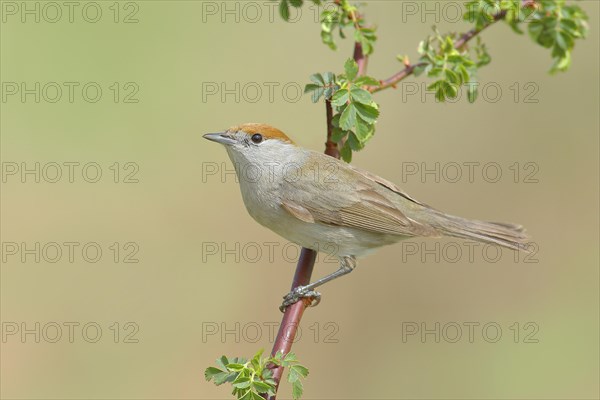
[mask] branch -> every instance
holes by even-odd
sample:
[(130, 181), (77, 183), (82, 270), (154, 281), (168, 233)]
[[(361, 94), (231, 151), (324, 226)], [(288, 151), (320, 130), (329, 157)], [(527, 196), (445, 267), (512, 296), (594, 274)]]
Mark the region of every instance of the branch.
[[(311, 299), (302, 299), (302, 300), (287, 307), (284, 314), (271, 354), (273, 357), (277, 352), (281, 351), (284, 356), (290, 352), (302, 317), (305, 310), (311, 303)], [(316, 251), (305, 248), (302, 248), (300, 256), (292, 284), (292, 290), (299, 286), (308, 285), (310, 281), (316, 258)], [(338, 144), (331, 139), (333, 130), (332, 120), (333, 118), (333, 109), (330, 100), (325, 100), (326, 110), (327, 138), (325, 145), (325, 154), (338, 159), (340, 158)], [(368, 58), (363, 52), (362, 46), (359, 42), (355, 42), (353, 58), (358, 63), (358, 75), (364, 75), (366, 71)], [(283, 366), (275, 366), (271, 366), (273, 373), (273, 378), (275, 381), (278, 389), (283, 373)], [(276, 400), (276, 394), (268, 399), (271, 400)]]
[[(273, 356), (280, 351), (285, 355), (290, 352), (293, 343), (304, 311), (311, 301), (310, 299), (303, 299), (286, 308), (271, 354)], [(292, 291), (295, 287), (309, 284), (315, 263), (317, 253), (313, 250), (302, 248), (291, 287)], [(283, 372), (283, 366), (278, 366), (272, 365), (273, 376), (278, 388)], [(271, 396), (270, 400), (275, 400), (276, 396)]]
[(333, 127), (331, 122), (333, 118), (333, 111), (331, 103), (329, 99), (326, 99), (325, 103), (326, 107), (327, 132), (327, 140), (325, 144), (325, 154), (335, 158), (340, 158), (340, 155), (337, 143), (331, 140), (332, 135)]
[[(396, 84), (414, 73), (415, 68), (427, 65), (426, 63), (419, 63), (406, 65), (404, 69), (384, 80), (382, 80), (379, 86), (370, 86), (366, 88), (370, 93), (375, 93), (390, 87), (395, 87)], [(494, 16), (492, 21), (483, 27), (479, 29), (474, 28), (462, 35), (455, 43), (455, 48), (458, 50), (462, 48), (472, 39), (488, 27), (500, 20), (504, 19), (506, 15), (506, 11), (501, 11)]]

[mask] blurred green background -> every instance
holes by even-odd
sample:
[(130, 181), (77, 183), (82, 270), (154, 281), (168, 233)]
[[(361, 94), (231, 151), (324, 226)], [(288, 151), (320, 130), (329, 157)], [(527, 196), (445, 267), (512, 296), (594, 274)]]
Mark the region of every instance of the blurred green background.
[[(277, 308), (292, 279), (297, 248), (254, 222), (245, 210), (225, 150), (200, 136), (244, 122), (267, 122), (285, 131), (300, 145), (322, 151), (325, 134), (324, 107), (297, 93), (313, 72), (340, 72), (353, 47), (347, 39), (335, 53), (321, 44), (314, 6), (306, 5), (296, 23), (283, 23), (268, 2), (155, 1), (76, 3), (70, 23), (66, 5), (60, 18), (45, 2), (2, 2), (1, 40), (1, 156), (2, 160), (1, 397), (8, 399), (214, 399), (229, 398), (229, 389), (205, 382), (203, 372), (218, 356), (250, 356), (260, 348), (271, 349), (275, 326), (282, 318)], [(480, 82), (491, 89), (475, 103), (438, 104), (420, 85), (426, 79), (410, 77), (403, 86), (376, 95), (382, 113), (375, 138), (352, 162), (399, 184), (414, 197), (449, 213), (478, 219), (519, 222), (527, 227), (539, 249), (530, 262), (504, 249), (498, 262), (490, 262), (479, 245), (469, 259), (468, 248), (456, 241), (411, 241), (419, 253), (410, 254), (406, 245), (389, 246), (361, 260), (355, 273), (323, 288), (322, 304), (306, 312), (294, 351), (311, 372), (305, 384), (305, 399), (490, 398), (599, 398), (598, 110), (598, 2), (582, 1), (592, 29), (588, 39), (577, 43), (570, 72), (549, 76), (550, 54), (501, 22), (482, 34), (494, 61), (480, 71)], [(379, 39), (367, 72), (381, 79), (400, 69), (396, 53), (417, 59), (416, 47), (434, 24), (443, 32), (468, 28), (445, 3), (416, 2), (418, 14), (408, 14), (405, 1), (369, 1), (366, 17), (378, 26)], [(471, 162), (500, 165), (502, 176), (495, 184), (476, 167), (474, 178), (451, 182), (453, 175), (406, 175), (411, 167), (438, 168)], [(337, 268), (320, 257), (315, 278)], [(96, 184), (85, 181), (81, 168), (90, 162), (84, 177), (91, 181), (97, 168), (103, 174)], [(40, 183), (33, 174), (21, 176), (22, 168), (34, 169), (39, 162)], [(62, 166), (62, 178), (53, 184), (55, 162)], [(22, 11), (39, 7), (40, 22)], [(22, 82), (40, 94), (20, 95)], [(76, 242), (71, 263), (65, 242)], [(284, 382), (280, 398), (290, 398), (290, 387)], [(96, 246), (103, 250), (98, 262), (91, 262)], [(72, 183), (65, 162), (75, 162)], [(90, 102), (99, 86), (103, 92), (97, 102)], [(56, 258), (54, 242), (64, 251)], [(222, 83), (233, 92), (223, 96)], [(453, 263), (457, 246), (463, 254)], [(66, 84), (74, 88), (71, 102)]]

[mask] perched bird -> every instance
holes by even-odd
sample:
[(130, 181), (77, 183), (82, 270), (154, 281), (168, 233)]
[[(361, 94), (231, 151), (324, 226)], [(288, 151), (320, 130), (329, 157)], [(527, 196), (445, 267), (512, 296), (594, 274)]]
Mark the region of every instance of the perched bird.
[(259, 223), (292, 242), (315, 251), (334, 248), (340, 260), (340, 268), (333, 273), (305, 286), (297, 287), (285, 296), (282, 309), (304, 297), (310, 297), (317, 304), (321, 295), (313, 290), (325, 283), (352, 271), (356, 265), (355, 257), (366, 254), (377, 248), (411, 237), (434, 237), (449, 236), (495, 244), (517, 250), (527, 250), (527, 236), (520, 225), (470, 220), (446, 214), (414, 199), (389, 181), (324, 154), (299, 147), (281, 131), (266, 124), (248, 123), (233, 127), (224, 132), (205, 134), (204, 138), (224, 145), (237, 173), (244, 203), (250, 215)]

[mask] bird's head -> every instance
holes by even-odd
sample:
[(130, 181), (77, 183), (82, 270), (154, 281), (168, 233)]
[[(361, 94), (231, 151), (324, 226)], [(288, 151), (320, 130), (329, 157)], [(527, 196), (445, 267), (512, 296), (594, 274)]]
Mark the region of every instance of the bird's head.
[(266, 124), (258, 123), (248, 123), (232, 127), (221, 133), (212, 133), (206, 134), (202, 137), (224, 145), (233, 161), (244, 162), (259, 162), (278, 161), (288, 158), (290, 154), (297, 152), (298, 148), (290, 138), (284, 133), (278, 129)]

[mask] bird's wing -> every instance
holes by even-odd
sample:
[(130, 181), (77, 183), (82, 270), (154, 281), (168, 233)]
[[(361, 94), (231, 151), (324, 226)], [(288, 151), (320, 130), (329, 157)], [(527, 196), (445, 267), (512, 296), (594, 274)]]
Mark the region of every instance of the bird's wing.
[[(314, 170), (304, 171), (303, 179), (285, 179), (280, 191), (282, 207), (294, 217), (304, 222), (313, 223), (318, 222), (331, 225), (354, 228), (377, 233), (410, 236), (440, 236), (431, 226), (411, 219), (401, 210), (399, 205), (405, 202), (407, 207), (423, 208), (422, 204), (415, 201), (402, 192), (393, 184), (374, 175), (333, 159), (328, 159), (336, 168), (328, 174), (314, 174)], [(394, 196), (399, 196), (397, 201), (389, 200)]]

